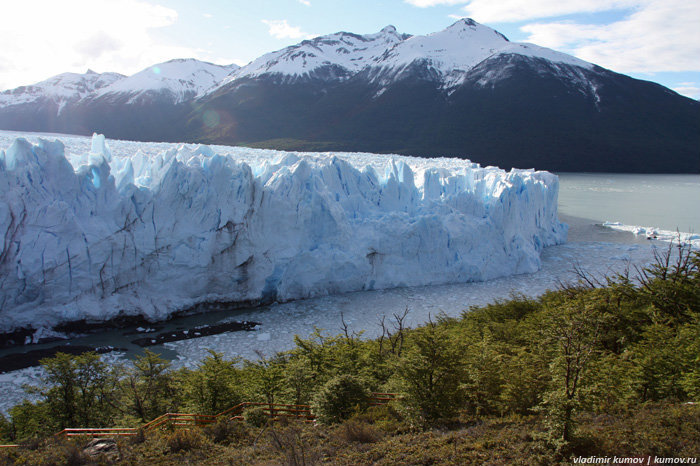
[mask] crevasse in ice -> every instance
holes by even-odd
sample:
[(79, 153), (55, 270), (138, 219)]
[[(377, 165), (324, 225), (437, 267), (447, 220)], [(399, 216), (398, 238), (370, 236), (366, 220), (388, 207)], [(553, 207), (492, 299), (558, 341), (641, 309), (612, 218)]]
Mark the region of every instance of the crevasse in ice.
[(0, 331), (25, 326), (49, 326), (78, 319), (103, 320), (122, 314), (141, 314), (153, 320), (206, 301), (266, 302), (279, 301), (357, 290), (484, 280), (506, 275), (533, 272), (540, 267), (540, 249), (566, 240), (566, 227), (557, 218), (558, 177), (546, 172), (485, 168), (461, 159), (434, 159), (342, 153), (311, 154), (200, 146), (175, 146), (154, 155), (147, 142), (134, 154), (116, 154), (101, 135), (94, 135), (89, 153), (67, 154), (61, 141), (40, 140), (36, 145), (18, 137), (0, 156)]

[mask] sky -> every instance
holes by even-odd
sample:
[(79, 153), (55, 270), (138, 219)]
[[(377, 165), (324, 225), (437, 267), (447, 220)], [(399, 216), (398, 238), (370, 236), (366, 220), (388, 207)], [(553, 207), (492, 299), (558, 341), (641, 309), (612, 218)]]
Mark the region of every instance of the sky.
[(571, 54), (617, 72), (660, 83), (686, 96), (700, 100), (700, 0), (288, 0), (60, 0), (3, 1), (0, 7), (0, 90), (38, 82), (61, 72), (112, 71), (130, 75), (151, 65), (175, 58), (195, 58), (220, 64), (234, 63), (243, 65), (264, 54), (315, 36), (344, 31), (362, 34), (377, 32), (390, 23), (403, 33), (422, 35), (441, 30), (464, 16), (504, 33), (511, 41), (530, 42)]

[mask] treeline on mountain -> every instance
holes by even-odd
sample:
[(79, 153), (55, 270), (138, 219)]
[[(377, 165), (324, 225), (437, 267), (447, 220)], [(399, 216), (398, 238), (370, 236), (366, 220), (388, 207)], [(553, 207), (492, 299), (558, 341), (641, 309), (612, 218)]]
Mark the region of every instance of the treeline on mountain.
[[(694, 456), (700, 454), (700, 326), (700, 253), (680, 244), (658, 253), (653, 264), (610, 277), (597, 278), (578, 270), (580, 281), (534, 299), (521, 296), (465, 311), (460, 318), (437, 316), (421, 327), (407, 328), (406, 313), (379, 321), (383, 335), (370, 341), (346, 329), (338, 335), (328, 336), (318, 329), (308, 338), (297, 337), (295, 349), (256, 360), (227, 359), (212, 351), (195, 369), (171, 369), (170, 363), (149, 350), (129, 365), (112, 366), (90, 353), (78, 356), (61, 355), (41, 361), (45, 372), (41, 386), (26, 387), (34, 398), (10, 409), (9, 416), (0, 418), (1, 441), (33, 444), (65, 427), (138, 426), (166, 412), (217, 413), (240, 402), (311, 404), (320, 426), (268, 422), (260, 412), (247, 412), (247, 422), (234, 421), (196, 432), (176, 432), (136, 447), (139, 455), (172, 454), (180, 450), (197, 451), (203, 465), (210, 460), (207, 451), (230, 456), (232, 465), (244, 450), (249, 463), (283, 457), (288, 464), (312, 464), (287, 460), (301, 450), (324, 457), (331, 446), (344, 454), (337, 464), (372, 463), (406, 453), (420, 459), (430, 455), (458, 464), (490, 457), (494, 464), (551, 464), (580, 454)], [(369, 407), (369, 393), (396, 392), (401, 398), (384, 408)], [(45, 446), (32, 453), (6, 452), (7, 463), (39, 453)], [(236, 446), (225, 454), (210, 445)]]

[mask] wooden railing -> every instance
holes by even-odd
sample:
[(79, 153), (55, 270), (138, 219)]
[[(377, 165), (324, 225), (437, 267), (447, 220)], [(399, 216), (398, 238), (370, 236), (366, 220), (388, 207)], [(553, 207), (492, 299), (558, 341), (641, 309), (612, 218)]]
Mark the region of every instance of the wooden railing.
[[(242, 420), (245, 409), (251, 407), (262, 407), (264, 413), (272, 418), (287, 417), (299, 419), (309, 422), (313, 422), (315, 418), (311, 410), (311, 405), (305, 405), (256, 402), (242, 402), (216, 415), (191, 414), (187, 413), (167, 413), (158, 417), (138, 428), (66, 428), (54, 435), (58, 437), (73, 437), (136, 436), (140, 429), (144, 432), (159, 428), (169, 428), (200, 427), (216, 423), (219, 419), (234, 420)], [(393, 393), (372, 393), (370, 400), (370, 406), (381, 406), (397, 399), (397, 395)], [(0, 448), (15, 448), (20, 445), (0, 445)]]
[(382, 393), (376, 392), (371, 395), (370, 401), (370, 406), (379, 406), (387, 404), (392, 401), (397, 400), (397, 394), (393, 393)]
[(54, 435), (58, 437), (62, 436), (67, 437), (85, 436), (94, 437), (99, 437), (107, 435), (114, 436), (132, 436), (137, 434), (138, 430), (137, 428), (66, 428)]

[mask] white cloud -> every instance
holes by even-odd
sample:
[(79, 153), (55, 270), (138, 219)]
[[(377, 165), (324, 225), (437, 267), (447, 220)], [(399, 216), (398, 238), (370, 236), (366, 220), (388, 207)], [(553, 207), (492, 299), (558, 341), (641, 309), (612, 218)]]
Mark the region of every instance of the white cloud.
[(202, 16), (205, 18), (209, 19), (213, 18), (214, 15), (210, 13), (202, 13)]
[(278, 39), (305, 39), (313, 37), (307, 33), (303, 32), (301, 28), (289, 25), (286, 19), (282, 20), (262, 20), (262, 22), (268, 26), (270, 35)]
[(700, 84), (693, 82), (687, 82), (683, 83), (677, 83), (679, 84), (672, 89), (678, 93), (697, 100), (700, 99)]
[(206, 51), (164, 44), (156, 41), (151, 35), (152, 30), (168, 26), (177, 21), (178, 15), (175, 10), (140, 0), (69, 0), (55, 1), (25, 0), (21, 2), (5, 2), (2, 7), (3, 18), (0, 24), (0, 68), (4, 69), (0, 77), (0, 90), (39, 81), (64, 71), (85, 72), (88, 67), (100, 71), (117, 71), (128, 74), (133, 73), (155, 63), (175, 58), (207, 55)]
[(700, 71), (700, 3), (683, 0), (655, 0), (622, 20), (604, 25), (582, 24), (570, 22), (534, 23), (520, 28), (529, 34), (528, 40), (536, 44), (569, 52), (583, 59), (620, 72)]
[(300, 3), (308, 7), (312, 6), (311, 5), (311, 2), (308, 0), (298, 0), (299, 2)]

